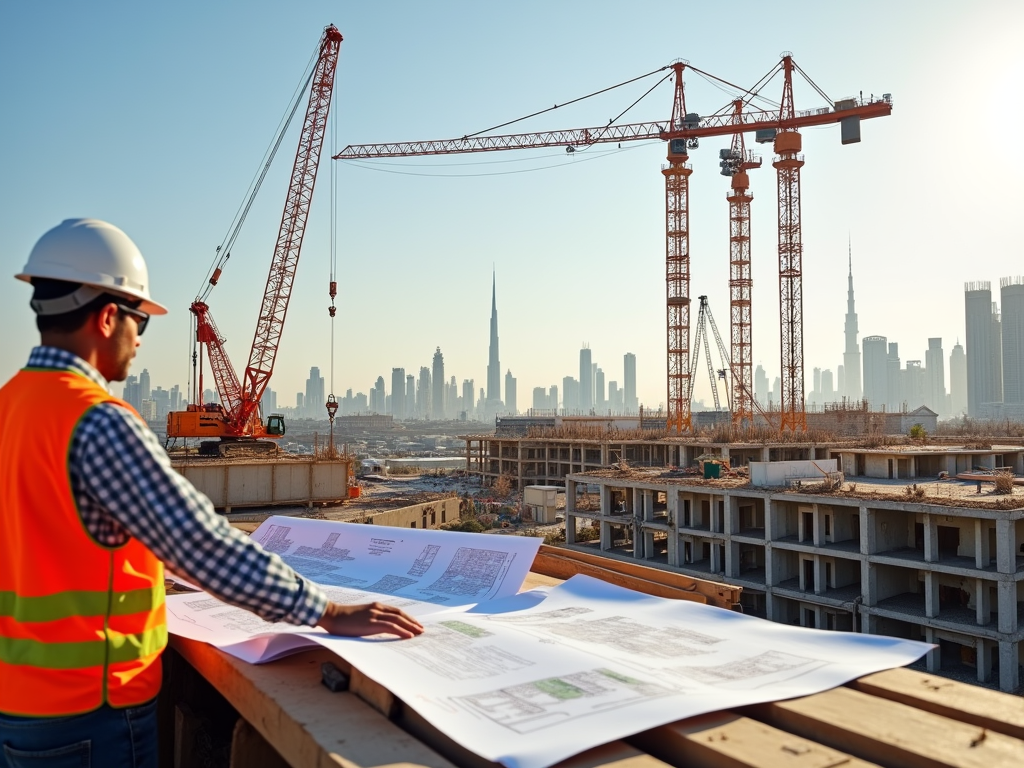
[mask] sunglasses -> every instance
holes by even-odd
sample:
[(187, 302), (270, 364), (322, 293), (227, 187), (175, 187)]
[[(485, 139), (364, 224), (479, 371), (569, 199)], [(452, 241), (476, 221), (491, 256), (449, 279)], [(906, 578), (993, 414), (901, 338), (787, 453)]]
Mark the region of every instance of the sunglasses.
[(137, 322), (137, 335), (141, 336), (144, 332), (150, 318), (150, 315), (133, 308), (121, 304), (117, 304), (118, 310), (135, 318)]

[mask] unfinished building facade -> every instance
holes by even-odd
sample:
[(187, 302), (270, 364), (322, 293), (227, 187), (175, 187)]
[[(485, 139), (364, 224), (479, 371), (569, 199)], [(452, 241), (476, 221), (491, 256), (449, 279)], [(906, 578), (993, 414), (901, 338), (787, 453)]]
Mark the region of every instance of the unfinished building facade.
[[(742, 480), (677, 477), (653, 470), (600, 470), (566, 476), (566, 546), (599, 552), (611, 557), (629, 557), (699, 577), (708, 577), (742, 586), (745, 611), (775, 621), (823, 629), (866, 632), (934, 642), (938, 647), (926, 656), (929, 671), (964, 665), (975, 668), (978, 681), (997, 681), (1001, 690), (1012, 691), (1020, 685), (1024, 646), (1024, 499), (1017, 492), (1018, 509), (1004, 509), (958, 504), (953, 500), (885, 486), (878, 495), (860, 490), (815, 494), (805, 488), (757, 488)], [(598, 491), (599, 505), (586, 511), (576, 502), (579, 485)], [(596, 540), (585, 543), (577, 532), (590, 527), (600, 531)], [(1018, 448), (1012, 459), (1019, 464), (1023, 452)]]

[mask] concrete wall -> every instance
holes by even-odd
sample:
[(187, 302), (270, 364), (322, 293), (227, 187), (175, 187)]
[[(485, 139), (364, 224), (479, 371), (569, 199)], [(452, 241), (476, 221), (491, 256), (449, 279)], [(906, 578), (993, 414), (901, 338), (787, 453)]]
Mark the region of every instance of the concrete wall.
[(825, 478), (825, 473), (837, 471), (837, 463), (835, 459), (814, 461), (790, 461), (768, 462), (753, 461), (749, 463), (751, 484), (755, 486), (785, 486), (788, 482), (798, 479), (805, 479), (821, 480)]
[(311, 458), (307, 460), (267, 461), (223, 460), (199, 460), (187, 463), (173, 463), (174, 469), (208, 497), (216, 508), (228, 510), (245, 507), (284, 505), (310, 505), (319, 502), (339, 502), (348, 498), (350, 462), (346, 460), (315, 461)]
[(457, 522), (459, 518), (460, 499), (456, 496), (452, 497), (423, 503), (388, 511), (371, 514), (364, 519), (365, 523), (382, 526), (408, 528), (425, 528), (436, 529), (445, 523)]

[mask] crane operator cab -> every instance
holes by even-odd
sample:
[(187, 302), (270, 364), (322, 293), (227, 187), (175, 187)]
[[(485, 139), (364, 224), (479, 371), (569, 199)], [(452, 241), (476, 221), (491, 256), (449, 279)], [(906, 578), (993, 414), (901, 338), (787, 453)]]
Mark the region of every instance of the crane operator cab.
[(283, 436), (286, 431), (285, 422), (283, 414), (277, 413), (268, 415), (265, 427), (266, 434), (274, 436)]

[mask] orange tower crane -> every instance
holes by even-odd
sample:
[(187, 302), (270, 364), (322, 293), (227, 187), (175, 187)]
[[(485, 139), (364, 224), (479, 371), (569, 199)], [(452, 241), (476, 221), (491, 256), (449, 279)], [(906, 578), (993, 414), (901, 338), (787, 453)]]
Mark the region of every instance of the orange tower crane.
[[(761, 159), (745, 149), (743, 132), (738, 130), (733, 135), (731, 147), (720, 152), (721, 174), (731, 177), (731, 192), (727, 197), (730, 215), (730, 294), (731, 340), (730, 357), (732, 381), (732, 420), (735, 427), (753, 426), (752, 315), (752, 285), (750, 228), (752, 195), (748, 194), (749, 180), (748, 171), (761, 166)], [(734, 101), (734, 120), (736, 125), (741, 125), (744, 103), (741, 98)]]
[[(690, 358), (690, 309), (689, 192), (689, 150), (696, 148), (700, 138), (756, 132), (758, 140), (773, 140), (788, 133), (776, 147), (788, 183), (793, 180), (792, 163), (801, 162), (798, 128), (840, 122), (843, 128), (843, 144), (859, 140), (859, 120), (890, 115), (893, 104), (888, 95), (867, 101), (852, 99), (833, 103), (815, 86), (829, 106), (795, 113), (792, 98), (792, 71), (798, 71), (813, 84), (787, 54), (759, 83), (759, 88), (781, 70), (785, 76), (784, 94), (789, 94), (781, 109), (736, 111), (735, 102), (706, 117), (686, 110), (683, 74), (686, 68), (736, 89), (734, 85), (681, 61), (657, 71), (669, 70), (674, 83), (672, 112), (668, 121), (618, 124), (615, 118), (603, 126), (517, 134), (492, 134), (488, 131), (440, 140), (349, 145), (334, 157), (337, 161), (456, 154), (563, 146), (567, 152), (598, 144), (657, 139), (668, 143), (667, 164), (662, 169), (665, 185), (666, 215), (666, 286), (668, 431), (681, 435), (693, 431), (688, 398), (691, 383)], [(780, 185), (780, 283), (783, 288), (783, 368), (786, 385), (782, 428), (803, 429), (805, 425), (802, 378), (802, 334), (800, 285), (799, 170), (796, 166), (795, 191), (791, 183), (784, 201)], [(737, 88), (746, 94), (743, 104), (748, 106), (759, 90)], [(783, 220), (786, 228), (785, 255), (783, 260)], [(748, 278), (738, 277), (737, 289)], [(797, 254), (794, 274), (794, 246)]]
[[(218, 281), (231, 252), (222, 251), (207, 285), (190, 307), (196, 321), (196, 339), (200, 349), (206, 348), (221, 401), (219, 405), (202, 403), (202, 371), (197, 378), (198, 395), (185, 411), (168, 413), (167, 437), (215, 437), (230, 441), (245, 440), (252, 447), (254, 438), (266, 437), (277, 438), (284, 434), (283, 416), (271, 416), (265, 425), (259, 414), (260, 402), (271, 377), (284, 325), (304, 236), (329, 112), (342, 36), (335, 26), (328, 25), (319, 43), (319, 54), (309, 79), (310, 93), (286, 196), (280, 225), (247, 367), (240, 382), (227, 355), (225, 340), (216, 327), (206, 299)], [(276, 144), (283, 138), (283, 127)]]

